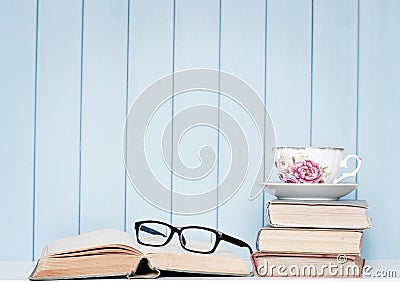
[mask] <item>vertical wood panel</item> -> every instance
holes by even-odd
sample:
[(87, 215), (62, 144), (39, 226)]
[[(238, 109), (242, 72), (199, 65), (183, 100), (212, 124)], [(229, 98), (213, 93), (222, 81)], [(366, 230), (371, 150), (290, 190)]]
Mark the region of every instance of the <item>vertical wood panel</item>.
[(0, 47), (0, 128), (2, 132), (0, 140), (0, 184), (2, 191), (0, 199), (0, 220), (3, 226), (0, 238), (0, 260), (32, 260), (32, 234), (33, 203), (34, 129), (35, 59), (36, 2), (32, 1), (25, 1), (0, 1), (0, 33), (2, 37)]
[(365, 232), (363, 255), (368, 258), (379, 259), (400, 259), (400, 225), (395, 217), (398, 213), (398, 201), (400, 194), (396, 180), (392, 173), (396, 173), (397, 162), (400, 157), (400, 151), (398, 145), (400, 141), (399, 131), (400, 127), (398, 122), (399, 118), (398, 110), (400, 106), (400, 84), (399, 80), (400, 74), (400, 35), (399, 31), (400, 21), (400, 1), (375, 1), (369, 0), (360, 2), (360, 62), (359, 107), (359, 152), (364, 158), (363, 168), (361, 169), (359, 178), (360, 186), (358, 194), (359, 198), (366, 199), (370, 205), (369, 214), (373, 220), (374, 228)]
[[(233, 74), (247, 83), (256, 91), (262, 101), (264, 101), (264, 73), (265, 61), (264, 57), (265, 49), (265, 0), (247, 2), (222, 0), (221, 52), (221, 70)], [(252, 186), (248, 177), (236, 195), (218, 209), (218, 228), (222, 231), (243, 239), (255, 248), (255, 236), (262, 225), (262, 216), (264, 207), (261, 195), (253, 201), (248, 200), (250, 190)], [(241, 128), (248, 139), (250, 153), (257, 147), (257, 132), (251, 131), (252, 122), (241, 108), (236, 106), (225, 97), (221, 96), (220, 107), (231, 114), (240, 124)], [(220, 154), (219, 158), (220, 168), (219, 180), (223, 181), (225, 172), (229, 170), (231, 157), (229, 148), (225, 142), (220, 142)], [(250, 159), (247, 175), (257, 175), (258, 170), (257, 161)], [(240, 249), (240, 254), (248, 260), (248, 249)], [(260, 128), (261, 135), (264, 129)], [(230, 139), (236, 136), (229, 136)]]
[(357, 1), (337, 0), (322, 1), (318, 0), (315, 2), (314, 37), (314, 73), (313, 108), (312, 119), (313, 117), (312, 142), (312, 146), (341, 146), (345, 148), (348, 153), (355, 153), (356, 117), (356, 83), (357, 51)]
[(268, 0), (267, 65), (267, 103), (270, 114), (274, 124), (276, 136), (276, 145), (281, 146), (291, 145), (298, 146), (307, 146), (309, 142), (310, 126), (310, 65), (311, 59), (310, 55), (311, 45), (311, 1), (301, 0)]
[[(132, 105), (136, 97), (148, 86), (160, 78), (172, 72), (173, 24), (173, 0), (168, 1), (162, 0), (140, 0), (138, 1), (131, 1), (131, 10), (130, 17), (131, 21), (130, 36), (129, 87), (129, 105)], [(142, 198), (127, 179), (127, 220), (126, 225), (127, 231), (132, 232), (132, 226), (133, 222), (138, 220), (153, 219), (161, 220), (166, 222), (170, 222), (170, 213), (163, 211), (152, 205)], [(149, 156), (155, 163), (156, 168), (155, 172), (158, 178), (166, 187), (170, 188), (171, 175), (161, 159), (161, 139), (148, 139), (151, 144), (147, 144)], [(172, 105), (170, 100), (157, 113), (157, 117), (162, 120), (170, 120), (171, 117)], [(163, 122), (156, 123), (152, 125), (162, 133)], [(171, 94), (172, 92), (172, 79), (171, 81)]]
[(84, 27), (83, 80), (82, 105), (82, 157), (81, 180), (81, 231), (84, 232), (104, 227), (124, 229), (125, 181), (122, 146), (123, 126), (125, 120), (126, 92), (127, 0), (86, 0), (85, 4)]
[[(266, 98), (267, 107), (274, 125), (277, 146), (308, 146), (310, 133), (311, 90), (310, 86), (311, 76), (311, 46), (312, 14), (311, 1), (303, 0), (268, 0), (267, 15), (267, 43)], [(274, 168), (270, 181), (277, 181), (278, 179), (276, 171)], [(265, 194), (266, 201), (273, 197)]]
[[(312, 146), (322, 146), (345, 147), (345, 154), (356, 154), (357, 92), (357, 1), (335, 0), (322, 1), (316, 0), (314, 10), (314, 51), (312, 115)], [(341, 171), (338, 177), (345, 171), (355, 169), (353, 162), (348, 169)], [(345, 198), (355, 198), (355, 191)], [(343, 180), (348, 182), (355, 181), (355, 178)]]
[(35, 225), (35, 258), (39, 257), (44, 245), (54, 239), (77, 234), (78, 230), (78, 208), (79, 200), (78, 196), (79, 154), (80, 72), (81, 6), (81, 1), (63, 1), (41, 0), (39, 7), (39, 23), (37, 99), (36, 166), (36, 202)]
[[(175, 55), (174, 59), (175, 71), (196, 68), (201, 68), (218, 69), (219, 43), (219, 5), (218, 1), (212, 0), (201, 1), (187, 0), (176, 0), (176, 6)], [(218, 138), (217, 131), (204, 127), (197, 127), (188, 131), (183, 138), (179, 145), (176, 141), (174, 145), (174, 150), (178, 150), (182, 162), (194, 167), (200, 165), (198, 156), (198, 152), (202, 146), (207, 145), (214, 149), (217, 153), (217, 142)], [(202, 180), (188, 181), (174, 175), (173, 176), (172, 188), (174, 192), (180, 193), (193, 194), (204, 192), (213, 188), (216, 193), (217, 173), (216, 166), (211, 173)], [(180, 111), (188, 107), (200, 104), (211, 105), (218, 107), (218, 99), (217, 95), (202, 91), (192, 91), (174, 98), (174, 107), (173, 109), (175, 117)], [(216, 225), (216, 210), (202, 214), (189, 216), (173, 215), (172, 219), (172, 223), (177, 225), (194, 224), (198, 224), (213, 227)], [(174, 130), (173, 135), (174, 140), (178, 140)], [(174, 129), (180, 126), (174, 122)], [(217, 203), (217, 195), (215, 192), (215, 203)], [(187, 205), (196, 204), (188, 202)], [(174, 199), (172, 199), (172, 206), (174, 203)], [(179, 85), (174, 85), (178, 89)]]

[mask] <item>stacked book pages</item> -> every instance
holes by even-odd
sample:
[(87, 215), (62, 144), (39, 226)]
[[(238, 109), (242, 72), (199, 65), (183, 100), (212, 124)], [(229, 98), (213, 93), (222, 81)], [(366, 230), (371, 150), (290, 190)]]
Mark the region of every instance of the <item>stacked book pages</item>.
[(367, 205), (366, 201), (317, 201), (295, 200), (273, 200), (267, 203), (267, 209), (269, 224), (260, 230), (257, 237), (257, 251), (252, 256), (254, 270), (259, 276), (278, 277), (357, 277), (361, 276), (365, 260), (360, 257), (364, 229), (371, 227), (371, 221), (366, 215)]

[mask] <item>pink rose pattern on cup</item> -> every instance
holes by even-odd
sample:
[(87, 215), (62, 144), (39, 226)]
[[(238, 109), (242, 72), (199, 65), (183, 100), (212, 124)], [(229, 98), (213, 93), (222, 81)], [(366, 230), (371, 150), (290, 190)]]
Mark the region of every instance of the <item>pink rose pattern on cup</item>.
[(319, 183), (323, 175), (322, 174), (322, 170), (321, 165), (311, 160), (307, 159), (306, 160), (298, 161), (292, 166), (289, 169), (291, 177), (292, 175), (298, 182), (303, 183)]
[(324, 167), (320, 164), (310, 159), (307, 159), (307, 156), (299, 155), (297, 159), (294, 156), (290, 159), (286, 159), (281, 155), (276, 165), (280, 171), (279, 176), (280, 180), (286, 183), (305, 183), (309, 184), (318, 183), (324, 183), (323, 179), (330, 175), (327, 171), (327, 167)]

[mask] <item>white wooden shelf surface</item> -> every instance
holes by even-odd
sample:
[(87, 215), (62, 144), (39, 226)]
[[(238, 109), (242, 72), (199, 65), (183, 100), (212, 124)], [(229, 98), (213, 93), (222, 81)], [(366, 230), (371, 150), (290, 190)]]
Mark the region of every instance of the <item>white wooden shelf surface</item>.
[[(29, 281), (28, 277), (35, 265), (35, 262), (0, 262), (0, 281)], [(372, 267), (371, 276), (385, 272), (389, 274), (389, 270), (391, 275), (396, 274), (396, 277), (375, 277), (363, 278), (374, 281), (374, 280), (382, 282), (387, 281), (400, 281), (400, 260), (374, 260), (365, 262)], [(161, 277), (156, 280), (171, 281), (179, 280), (180, 281), (206, 280), (210, 282), (213, 281), (219, 281), (223, 280), (230, 281), (234, 280), (249, 281), (269, 279), (282, 281), (291, 280), (298, 282), (306, 281), (309, 282), (311, 279), (303, 278), (275, 278), (253, 277), (243, 277), (239, 278), (233, 277)], [(96, 279), (86, 280), (94, 282), (110, 281), (116, 282), (119, 281), (129, 281), (126, 279), (120, 278), (122, 279)], [(345, 282), (358, 282), (361, 280), (357, 278), (346, 278)], [(343, 281), (344, 278), (329, 278), (329, 281)], [(322, 281), (327, 279), (320, 278), (312, 278), (312, 282)], [(149, 279), (135, 279), (135, 281), (149, 281)], [(72, 281), (85, 281), (83, 280), (69, 280)]]

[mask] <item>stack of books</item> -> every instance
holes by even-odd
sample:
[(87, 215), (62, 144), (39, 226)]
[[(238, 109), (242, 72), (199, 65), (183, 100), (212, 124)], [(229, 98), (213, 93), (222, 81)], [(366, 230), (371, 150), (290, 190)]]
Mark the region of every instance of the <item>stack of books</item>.
[(365, 259), (360, 258), (364, 229), (371, 227), (371, 221), (366, 215), (368, 204), (364, 201), (316, 201), (294, 200), (273, 200), (267, 203), (267, 209), (269, 224), (260, 230), (257, 237), (257, 251), (252, 256), (254, 270), (258, 276), (280, 277), (361, 277)]

